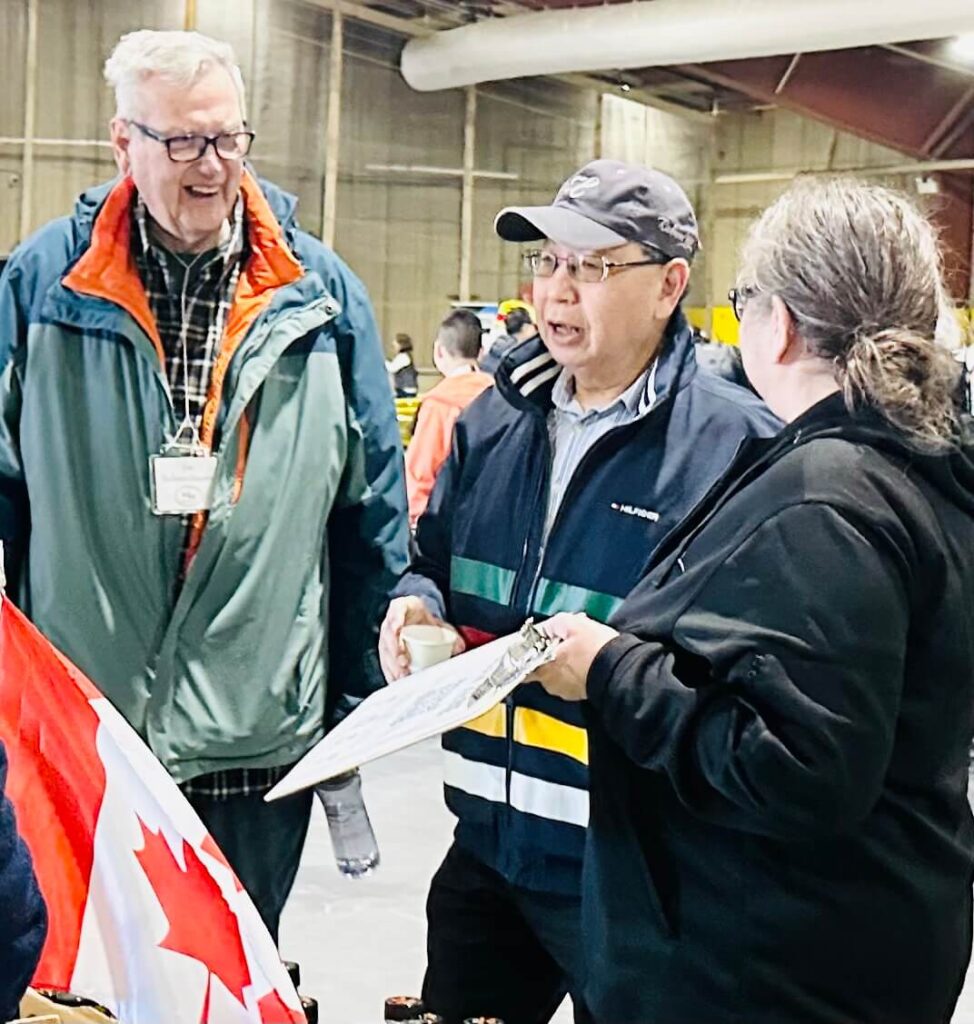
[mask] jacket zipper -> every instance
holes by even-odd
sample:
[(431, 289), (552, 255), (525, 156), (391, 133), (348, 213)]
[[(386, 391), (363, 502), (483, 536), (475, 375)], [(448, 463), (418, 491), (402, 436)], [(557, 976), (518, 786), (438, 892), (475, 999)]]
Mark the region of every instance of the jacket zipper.
[[(531, 615), (549, 541), (555, 532), (573, 488), (586, 466), (609, 441), (620, 433), (646, 421), (669, 401), (668, 394), (655, 404), (651, 410), (637, 420), (614, 428), (598, 439), (583, 456), (568, 483), (550, 529), (545, 532), (543, 523), (537, 561), (528, 592), (524, 612), (525, 616)], [(551, 446), (545, 419), (544, 434), (548, 457), (546, 470), (536, 495), (529, 527), (522, 550), (522, 558), (512, 591), (512, 603), (515, 609), (519, 606), (516, 601), (534, 522), (537, 516), (542, 497), (550, 491)], [(507, 756), (506, 763), (505, 792), (506, 806), (511, 807), (511, 789), (513, 769), (515, 704), (513, 692), (505, 699)]]
[[(170, 615), (170, 619), (159, 647), (160, 654), (166, 646), (169, 637), (181, 628), (182, 622), (191, 602), (195, 599), (195, 578), (192, 572), (189, 572), (177, 598)], [(275, 329), (279, 329), (311, 308), (315, 308), (322, 299), (303, 305), (298, 309), (289, 313), (273, 325)], [(220, 442), (214, 453), (218, 459), (218, 474), (222, 464), (222, 458), (229, 436), (233, 432), (227, 429), (228, 421), (223, 423), (220, 438)], [(254, 394), (258, 390), (266, 377), (262, 377), (260, 382), (254, 386)], [(289, 341), (282, 351), (286, 351), (290, 344), (301, 335), (297, 335)], [(164, 374), (158, 373), (165, 387), (166, 382)], [(205, 530), (200, 542), (201, 549), (206, 536)], [(256, 330), (259, 321), (252, 325), (251, 330)], [(322, 326), (330, 321), (334, 317), (329, 317)], [(241, 415), (249, 402), (249, 397)], [(171, 395), (170, 404), (172, 409)], [(227, 382), (225, 380), (225, 391)]]
[[(520, 603), (517, 599), (521, 589), (535, 522), (542, 500), (548, 492), (550, 485), (550, 445), (545, 422), (542, 421), (542, 432), (548, 455), (537, 488), (522, 549), (521, 561), (511, 590), (511, 606), (515, 610), (520, 609)], [(506, 745), (505, 800), (506, 806), (511, 807), (511, 789), (513, 769), (515, 705), (513, 692), (505, 698), (506, 732)], [(538, 564), (534, 574), (535, 581), (539, 572), (544, 549), (544, 540), (543, 535)], [(524, 607), (524, 614), (526, 618), (530, 608), (530, 602)]]
[[(539, 509), (550, 488), (551, 447), (547, 432), (546, 424), (542, 421), (542, 427), (546, 458), (533, 503), (524, 540), (521, 558), (511, 591), (511, 606), (515, 611), (521, 608), (522, 604), (518, 599), (522, 589), (529, 552)], [(545, 542), (542, 521), (542, 533), (539, 546), (539, 561), (532, 578), (532, 588), (540, 568), (540, 558), (543, 553)], [(530, 611), (530, 602), (522, 606), (525, 617)], [(528, 598), (532, 592), (529, 588)]]
[(515, 715), (515, 710), (512, 693), (505, 698), (505, 707), (507, 742), (507, 755), (505, 789), (505, 801), (507, 806), (511, 807), (511, 791), (513, 768), (514, 721)]

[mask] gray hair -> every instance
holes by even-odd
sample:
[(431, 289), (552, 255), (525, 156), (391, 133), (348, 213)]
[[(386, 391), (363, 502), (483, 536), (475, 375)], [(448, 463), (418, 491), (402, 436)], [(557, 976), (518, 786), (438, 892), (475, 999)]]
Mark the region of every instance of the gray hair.
[(935, 229), (905, 193), (848, 178), (805, 178), (797, 182), (753, 224), (743, 249), (739, 285), (766, 296), (776, 295), (785, 303), (809, 352), (830, 361), (849, 410), (871, 407), (921, 449), (938, 450), (950, 445), (958, 435), (958, 367), (947, 350), (936, 343), (938, 320), (952, 313), (943, 280), (940, 249)]
[(158, 76), (172, 83), (189, 86), (211, 67), (222, 67), (229, 73), (238, 93), (242, 118), (246, 117), (245, 94), (243, 78), (232, 47), (228, 44), (197, 32), (176, 31), (137, 30), (122, 36), (104, 65), (104, 77), (116, 96), (116, 116), (122, 118), (138, 117), (136, 92), (148, 78)]

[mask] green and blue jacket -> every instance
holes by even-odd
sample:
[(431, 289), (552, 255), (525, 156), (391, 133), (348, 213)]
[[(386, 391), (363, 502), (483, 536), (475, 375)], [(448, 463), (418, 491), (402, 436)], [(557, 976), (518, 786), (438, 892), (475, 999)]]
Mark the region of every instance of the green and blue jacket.
[(218, 462), (212, 509), (195, 517), (185, 560), (186, 527), (179, 517), (152, 514), (148, 460), (176, 433), (177, 420), (165, 374), (164, 351), (131, 253), (133, 182), (127, 178), (81, 196), (74, 214), (45, 226), (13, 253), (0, 282), (0, 527), (19, 604), (43, 632), (85, 672), (136, 728), (178, 781), (223, 768), (280, 766), (295, 762), (323, 735), (328, 725), (381, 683), (375, 656), (376, 618), (406, 560), (406, 514), (401, 451), (392, 399), (370, 303), (362, 284), (331, 251), (296, 226), (293, 198), (246, 172), (242, 184), (249, 249), (211, 376), (201, 433)]

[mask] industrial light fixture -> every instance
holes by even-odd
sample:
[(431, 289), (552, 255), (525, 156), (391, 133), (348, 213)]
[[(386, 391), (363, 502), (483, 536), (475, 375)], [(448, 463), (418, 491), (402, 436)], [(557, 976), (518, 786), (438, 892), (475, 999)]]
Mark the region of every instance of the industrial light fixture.
[(917, 193), (923, 195), (933, 195), (938, 194), (940, 190), (939, 183), (935, 177), (927, 175), (915, 177), (915, 185)]
[(957, 37), (950, 43), (950, 54), (956, 58), (974, 63), (974, 33), (968, 33)]

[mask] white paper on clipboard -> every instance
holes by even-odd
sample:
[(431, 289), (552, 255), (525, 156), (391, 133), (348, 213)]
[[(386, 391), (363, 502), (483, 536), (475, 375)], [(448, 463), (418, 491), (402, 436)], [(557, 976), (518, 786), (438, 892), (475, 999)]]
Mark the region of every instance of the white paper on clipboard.
[(540, 633), (529, 620), (519, 633), (503, 637), (391, 684), (372, 694), (318, 743), (265, 797), (272, 800), (301, 790), (420, 741), (458, 727), (491, 709), (537, 668), (551, 660), (556, 642)]

